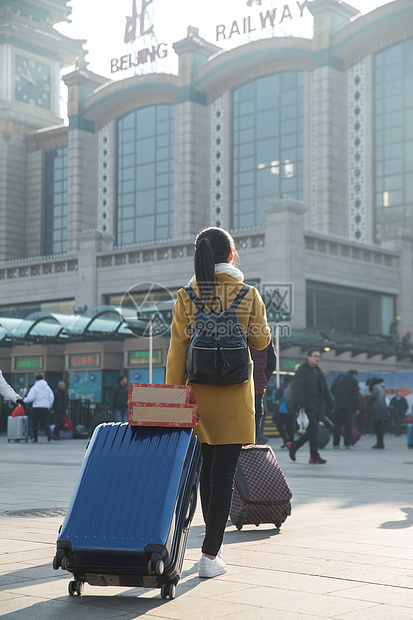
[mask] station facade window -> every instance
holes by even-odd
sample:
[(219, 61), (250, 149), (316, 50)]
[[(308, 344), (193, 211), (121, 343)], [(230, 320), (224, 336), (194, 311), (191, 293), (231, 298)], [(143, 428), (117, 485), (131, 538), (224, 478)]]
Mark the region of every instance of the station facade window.
[(374, 90), (375, 120), (375, 180), (376, 224), (378, 233), (397, 231), (400, 226), (412, 228), (413, 224), (413, 38), (374, 54), (374, 64), (375, 86)]
[(33, 302), (22, 304), (16, 304), (0, 305), (0, 317), (7, 318), (20, 318), (22, 319), (35, 312), (46, 312), (62, 314), (74, 314), (75, 306), (75, 299), (67, 299), (67, 300), (40, 302)]
[(67, 252), (67, 224), (68, 202), (68, 146), (46, 151), (44, 157), (44, 198), (43, 221), (42, 231), (43, 235), (42, 243), (44, 255), (51, 255), (63, 253)]
[(394, 317), (395, 305), (395, 297), (381, 293), (315, 282), (307, 280), (307, 327), (318, 327), (326, 329), (335, 329), (339, 331), (354, 332), (369, 334), (388, 335), (390, 325)]
[(174, 105), (167, 104), (146, 107), (131, 112), (118, 121), (118, 156), (117, 203), (116, 230), (117, 246), (129, 244), (166, 239), (173, 237), (173, 198), (174, 176)]
[(232, 227), (236, 229), (263, 224), (265, 220), (264, 206), (283, 196), (303, 201), (303, 74), (300, 70), (269, 75), (249, 82), (234, 90), (232, 98), (233, 122), (233, 201)]

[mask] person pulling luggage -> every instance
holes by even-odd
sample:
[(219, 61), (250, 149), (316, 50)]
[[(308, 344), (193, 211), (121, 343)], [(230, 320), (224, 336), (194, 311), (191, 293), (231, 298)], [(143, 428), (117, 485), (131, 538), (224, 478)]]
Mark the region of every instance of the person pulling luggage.
[(4, 378), (1, 369), (0, 371), (0, 394), (6, 399), (10, 400), (16, 404), (20, 405), (24, 404), (22, 399), (15, 391), (7, 382)]
[(247, 344), (262, 351), (270, 343), (271, 337), (264, 304), (256, 288), (245, 286), (243, 273), (232, 264), (237, 254), (233, 238), (225, 229), (210, 227), (200, 232), (195, 240), (194, 275), (189, 286), (179, 290), (173, 312), (170, 343), (166, 369), (166, 384), (184, 384), (188, 381), (192, 386), (199, 410), (199, 425), (194, 429), (201, 442), (203, 461), (200, 479), (201, 506), (206, 528), (198, 570), (199, 577), (214, 577), (225, 573), (227, 569), (220, 552), (231, 503), (235, 473), (242, 445), (255, 443), (254, 393), (252, 363)]

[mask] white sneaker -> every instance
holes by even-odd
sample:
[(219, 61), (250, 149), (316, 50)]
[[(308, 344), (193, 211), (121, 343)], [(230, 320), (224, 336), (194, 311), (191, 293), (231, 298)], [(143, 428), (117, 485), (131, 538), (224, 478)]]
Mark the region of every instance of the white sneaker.
[(213, 560), (204, 556), (202, 556), (198, 563), (198, 574), (200, 578), (212, 578), (226, 573), (227, 569), (226, 565), (220, 557), (216, 556)]

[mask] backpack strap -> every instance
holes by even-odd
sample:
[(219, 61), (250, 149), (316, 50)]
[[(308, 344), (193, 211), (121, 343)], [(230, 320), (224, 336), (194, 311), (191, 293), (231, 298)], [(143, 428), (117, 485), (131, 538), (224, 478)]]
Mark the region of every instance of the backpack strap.
[[(238, 293), (231, 305), (229, 308), (236, 309), (251, 287), (245, 284), (244, 284)], [(183, 287), (183, 288), (190, 298), (194, 303), (198, 309), (202, 310), (206, 308), (204, 306), (191, 287), (188, 285)]]
[(204, 306), (198, 297), (193, 290), (189, 285), (183, 287), (183, 288), (190, 298), (194, 303), (197, 308), (197, 309), (202, 310), (204, 309)]
[(243, 286), (238, 293), (231, 305), (230, 308), (235, 309), (236, 309), (251, 287), (245, 284)]

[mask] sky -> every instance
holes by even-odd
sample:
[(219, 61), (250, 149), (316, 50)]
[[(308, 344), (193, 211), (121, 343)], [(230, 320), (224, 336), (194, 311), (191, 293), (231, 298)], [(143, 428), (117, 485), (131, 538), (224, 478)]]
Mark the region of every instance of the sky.
[[(299, 9), (305, 4), (303, 0), (221, 0), (71, 0), (68, 6), (72, 7), (71, 23), (55, 25), (59, 31), (72, 38), (88, 40), (84, 47), (88, 52), (86, 58), (90, 70), (111, 79), (123, 79), (136, 73), (161, 72), (177, 73), (177, 58), (171, 44), (186, 37), (188, 26), (198, 27), (200, 36), (222, 48), (229, 49), (246, 43), (251, 40), (268, 36), (298, 36), (311, 37), (313, 20), (307, 8)], [(153, 25), (153, 33), (128, 43), (124, 42), (126, 18), (132, 16), (133, 2), (136, 2), (136, 13), (141, 14), (142, 3), (147, 3), (144, 30)], [(161, 58), (156, 55), (155, 62), (147, 62), (136, 68), (113, 70), (120, 67), (120, 57), (160, 44), (164, 44), (159, 49)], [(350, 4), (362, 12), (366, 13), (393, 0), (348, 0)], [(276, 9), (273, 28), (267, 19), (262, 29), (260, 14)], [(139, 34), (140, 22), (139, 18), (130, 21), (138, 26), (135, 34)], [(217, 27), (220, 34), (217, 42)]]

